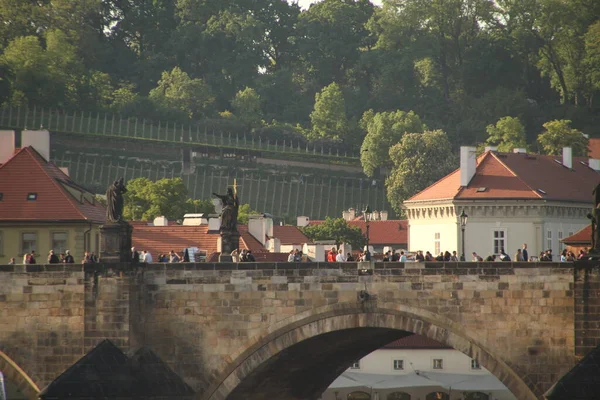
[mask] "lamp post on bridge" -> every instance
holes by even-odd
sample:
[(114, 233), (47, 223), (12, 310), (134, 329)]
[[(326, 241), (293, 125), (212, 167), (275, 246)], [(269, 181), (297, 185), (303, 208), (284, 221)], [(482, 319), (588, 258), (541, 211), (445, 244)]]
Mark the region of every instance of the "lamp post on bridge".
[(459, 215), (462, 234), (462, 241), (461, 239), (462, 244), (462, 248), (461, 261), (466, 261), (465, 250), (465, 229), (467, 224), (468, 216), (465, 212), (463, 207), (460, 215)]
[(369, 223), (372, 219), (373, 218), (373, 214), (368, 204), (363, 212), (363, 216), (366, 224), (366, 253), (365, 259), (366, 261), (370, 261), (371, 255), (369, 249), (370, 234), (369, 227)]

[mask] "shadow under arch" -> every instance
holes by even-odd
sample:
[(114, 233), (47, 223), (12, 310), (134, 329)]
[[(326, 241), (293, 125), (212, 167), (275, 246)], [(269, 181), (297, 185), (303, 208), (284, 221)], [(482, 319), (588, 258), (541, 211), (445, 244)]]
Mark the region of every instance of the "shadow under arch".
[(29, 399), (33, 400), (38, 399), (38, 394), (40, 390), (36, 383), (31, 378), (22, 368), (7, 355), (4, 352), (0, 351), (0, 370), (6, 378), (16, 385), (19, 390)]
[(315, 398), (327, 388), (332, 381), (356, 360), (392, 341), (411, 334), (418, 334), (440, 342), (478, 360), (487, 369), (502, 382), (519, 400), (532, 400), (540, 398), (532, 382), (525, 380), (499, 357), (456, 322), (446, 317), (421, 309), (399, 304), (369, 305), (358, 303), (346, 303), (325, 306), (300, 313), (270, 326), (260, 334), (250, 339), (245, 346), (228, 358), (230, 362), (223, 363), (211, 380), (208, 390), (197, 397), (203, 400), (273, 399), (287, 400)]

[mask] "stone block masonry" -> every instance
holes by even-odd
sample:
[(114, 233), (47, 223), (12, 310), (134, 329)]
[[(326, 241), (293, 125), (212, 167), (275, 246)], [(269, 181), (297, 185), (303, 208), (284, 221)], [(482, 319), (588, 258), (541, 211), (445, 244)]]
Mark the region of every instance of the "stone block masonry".
[[(106, 337), (125, 351), (147, 345), (197, 392), (197, 399), (313, 398), (352, 361), (393, 339), (411, 333), (422, 334), (474, 357), (509, 387), (518, 399), (538, 398), (575, 363), (578, 357), (599, 342), (600, 318), (594, 295), (600, 290), (600, 277), (596, 269), (585, 270), (570, 264), (546, 263), (376, 263), (371, 274), (361, 274), (354, 263), (263, 263), (221, 264), (202, 263), (196, 264), (153, 264), (122, 275), (111, 273), (101, 265), (85, 271), (81, 265), (0, 266), (0, 353), (21, 370), (0, 361), (0, 369), (11, 370), (10, 377), (25, 387), (30, 380), (41, 389)], [(285, 371), (307, 377), (312, 383), (294, 382)], [(364, 289), (372, 296), (363, 301), (356, 295)]]

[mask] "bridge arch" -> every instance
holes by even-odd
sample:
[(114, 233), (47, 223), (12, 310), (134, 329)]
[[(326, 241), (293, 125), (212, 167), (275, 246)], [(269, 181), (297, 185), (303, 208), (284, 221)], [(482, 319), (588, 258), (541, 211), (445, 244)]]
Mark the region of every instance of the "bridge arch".
[(16, 385), (19, 390), (29, 399), (34, 400), (38, 398), (38, 394), (40, 390), (36, 383), (33, 380), (19, 365), (6, 354), (0, 350), (0, 369), (7, 380)]
[(446, 317), (421, 309), (398, 304), (385, 304), (379, 305), (355, 303), (345, 303), (325, 306), (303, 312), (274, 324), (248, 341), (247, 345), (229, 357), (228, 362), (223, 362), (212, 380), (208, 390), (198, 397), (204, 400), (230, 400), (247, 399), (247, 393), (257, 393), (256, 398), (286, 399), (313, 398), (325, 390), (332, 381), (356, 360), (392, 341), (414, 333), (430, 338), (464, 353), (470, 357), (475, 358), (505, 385), (519, 400), (534, 400), (541, 396), (532, 383), (521, 376), (472, 333), (466, 332), (462, 325)]

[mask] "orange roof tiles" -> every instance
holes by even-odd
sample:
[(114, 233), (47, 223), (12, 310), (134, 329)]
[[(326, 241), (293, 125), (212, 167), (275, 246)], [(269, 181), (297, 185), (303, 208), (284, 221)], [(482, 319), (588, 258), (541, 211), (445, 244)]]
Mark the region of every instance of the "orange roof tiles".
[[(170, 250), (180, 253), (184, 248), (193, 247), (206, 251), (209, 255), (217, 252), (217, 242), (220, 235), (216, 232), (208, 232), (208, 225), (190, 226), (182, 225), (154, 226), (139, 222), (131, 222), (134, 228), (132, 236), (132, 243), (135, 248), (139, 250), (147, 250), (155, 257), (159, 254), (171, 252)], [(238, 229), (240, 233), (240, 249), (249, 249), (256, 254), (267, 251), (264, 246), (249, 233), (246, 225), (238, 225)]]
[(538, 199), (588, 203), (592, 202), (591, 190), (600, 182), (600, 174), (587, 165), (587, 158), (573, 156), (572, 169), (562, 166), (562, 156), (535, 155), (520, 153), (503, 153), (487, 152), (478, 157), (476, 172), (467, 187), (460, 187), (460, 169), (456, 170), (407, 200), (408, 203), (413, 202), (447, 199), (475, 200), (510, 199)]
[(273, 228), (273, 236), (278, 239), (279, 239), (281, 244), (288, 245), (298, 245), (311, 242), (302, 232), (298, 227), (289, 225), (279, 226), (281, 225), (274, 225)]
[[(99, 223), (105, 223), (106, 208), (94, 199), (93, 195), (75, 183), (53, 163), (46, 161), (33, 147), (29, 146), (20, 150), (4, 164), (0, 165), (0, 191), (3, 195), (0, 204), (0, 221), (85, 221)], [(28, 200), (28, 193), (35, 193), (38, 197), (34, 200)]]
[[(378, 220), (369, 222), (369, 240), (371, 245), (391, 245), (406, 246), (408, 242), (408, 220), (388, 220), (382, 221)], [(359, 227), (364, 235), (366, 235), (366, 221), (356, 219), (348, 222), (348, 225), (352, 226)], [(320, 224), (324, 222), (323, 220), (314, 220), (309, 222), (309, 224), (314, 225)]]
[(592, 229), (590, 224), (579, 231), (572, 235), (562, 240), (563, 244), (573, 245), (578, 244), (591, 245), (591, 241)]
[(591, 158), (596, 159), (600, 159), (600, 138), (591, 138), (589, 139), (588, 148), (588, 156)]

